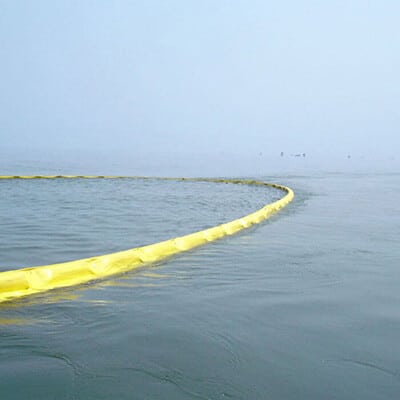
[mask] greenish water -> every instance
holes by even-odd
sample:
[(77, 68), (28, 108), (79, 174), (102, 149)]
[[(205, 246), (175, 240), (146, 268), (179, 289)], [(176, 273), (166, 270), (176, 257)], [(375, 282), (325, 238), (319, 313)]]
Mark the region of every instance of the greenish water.
[[(398, 344), (400, 329), (400, 246), (400, 174), (315, 174), (250, 177), (289, 185), (295, 190), (296, 197), (293, 203), (265, 223), (230, 237), (172, 258), (160, 264), (99, 283), (50, 292), (0, 306), (0, 399), (394, 399), (400, 396), (400, 352)], [(280, 193), (273, 189), (204, 183), (145, 181), (38, 181), (0, 181), (0, 270), (80, 258), (147, 244), (224, 222), (250, 212), (279, 197)]]

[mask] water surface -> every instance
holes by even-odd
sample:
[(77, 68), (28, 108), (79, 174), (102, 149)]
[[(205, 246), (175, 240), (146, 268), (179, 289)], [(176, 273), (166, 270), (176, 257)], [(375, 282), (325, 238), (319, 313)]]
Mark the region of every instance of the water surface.
[[(0, 399), (230, 399), (398, 399), (400, 392), (400, 353), (398, 342), (400, 327), (399, 257), (400, 225), (400, 174), (318, 174), (250, 177), (285, 184), (295, 189), (296, 197), (293, 203), (269, 220), (257, 226), (147, 268), (98, 283), (45, 293), (0, 306)], [(125, 181), (40, 181), (1, 181), (0, 270), (67, 260), (143, 245), (212, 226), (251, 212), (281, 195), (276, 190), (256, 187), (193, 182)]]

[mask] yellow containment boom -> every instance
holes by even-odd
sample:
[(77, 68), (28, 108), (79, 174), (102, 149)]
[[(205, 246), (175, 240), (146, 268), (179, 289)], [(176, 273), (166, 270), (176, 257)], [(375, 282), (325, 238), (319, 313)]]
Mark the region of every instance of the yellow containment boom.
[(235, 233), (263, 221), (287, 205), (294, 197), (294, 193), (290, 188), (280, 185), (253, 180), (230, 179), (194, 178), (171, 178), (104, 176), (79, 176), (55, 175), (53, 176), (0, 176), (0, 179), (131, 179), (152, 179), (190, 181), (198, 181), (255, 185), (273, 187), (283, 191), (287, 194), (277, 201), (273, 202), (250, 214), (226, 223), (200, 231), (153, 244), (124, 251), (56, 264), (19, 269), (4, 272), (0, 272), (0, 302), (6, 301), (25, 296), (57, 288), (72, 286), (126, 272), (150, 263), (157, 262), (178, 253), (183, 252)]

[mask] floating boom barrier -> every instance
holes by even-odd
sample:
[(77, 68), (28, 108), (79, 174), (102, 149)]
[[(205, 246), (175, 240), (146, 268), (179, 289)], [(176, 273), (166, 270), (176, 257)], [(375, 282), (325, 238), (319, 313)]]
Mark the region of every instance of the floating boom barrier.
[(123, 273), (164, 259), (235, 233), (265, 220), (280, 210), (293, 200), (294, 194), (292, 190), (285, 186), (255, 180), (235, 179), (189, 178), (132, 177), (116, 176), (83, 176), (61, 175), (44, 176), (40, 175), (32, 176), (0, 176), (0, 179), (112, 179), (140, 179), (209, 182), (254, 185), (278, 188), (286, 193), (281, 199), (269, 204), (250, 214), (226, 223), (200, 231), (153, 244), (113, 253), (72, 261), (42, 266), (32, 267), (0, 272), (0, 303), (22, 297), (58, 288), (78, 285)]

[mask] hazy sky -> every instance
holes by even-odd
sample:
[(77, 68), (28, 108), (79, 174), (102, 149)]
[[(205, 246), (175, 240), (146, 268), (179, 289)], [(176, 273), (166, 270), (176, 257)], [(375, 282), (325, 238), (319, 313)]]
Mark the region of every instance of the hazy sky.
[(95, 151), (117, 154), (145, 154), (160, 153), (188, 155), (197, 153), (264, 155), (303, 152), (308, 154), (377, 155), (394, 158), (399, 150), (400, 62), (400, 0), (295, 1), (237, 0), (49, 1), (0, 0), (0, 133), (3, 150), (44, 149), (52, 151)]

